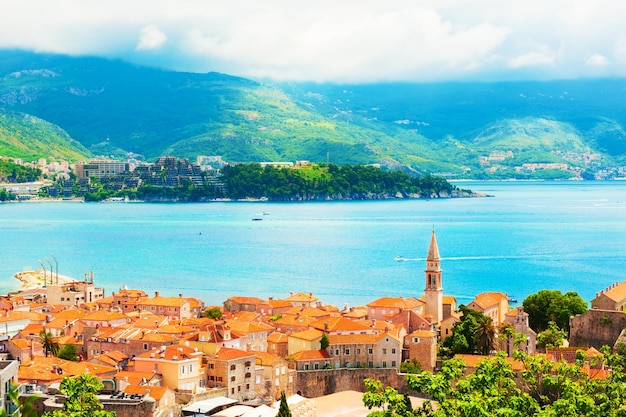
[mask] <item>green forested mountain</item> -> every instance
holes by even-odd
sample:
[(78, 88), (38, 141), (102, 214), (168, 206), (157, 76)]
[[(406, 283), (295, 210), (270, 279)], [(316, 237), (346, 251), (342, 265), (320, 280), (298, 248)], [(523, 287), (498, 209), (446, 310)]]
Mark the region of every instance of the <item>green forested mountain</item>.
[[(418, 172), (445, 172), (475, 176), (488, 170), (510, 172), (525, 163), (566, 163), (580, 170), (626, 165), (626, 111), (621, 103), (626, 87), (626, 80), (590, 80), (550, 82), (341, 85), (296, 83), (292, 84), (269, 84), (216, 73), (198, 74), (172, 72), (133, 66), (120, 61), (38, 54), (0, 50), (0, 109), (32, 115), (56, 125), (93, 154), (119, 157), (129, 153), (141, 154), (150, 161), (163, 154), (191, 158), (199, 155), (220, 155), (228, 162), (291, 161), (301, 159), (339, 164), (359, 164), (378, 163), (395, 168), (401, 167)], [(584, 154), (593, 154), (594, 166), (590, 165)], [(31, 153), (42, 157), (46, 151), (37, 149)]]
[(46, 157), (47, 159), (66, 160), (74, 161), (87, 158), (91, 153), (78, 142), (69, 137), (69, 135), (57, 126), (31, 115), (13, 112), (8, 112), (0, 108), (0, 155), (15, 158), (20, 158), (26, 161), (36, 160), (41, 157)]

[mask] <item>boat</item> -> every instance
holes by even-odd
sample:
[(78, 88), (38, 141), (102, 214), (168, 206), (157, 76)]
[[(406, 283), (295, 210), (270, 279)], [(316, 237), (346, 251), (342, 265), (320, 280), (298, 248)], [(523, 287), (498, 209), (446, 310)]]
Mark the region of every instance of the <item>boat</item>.
[(396, 261), (404, 261), (405, 259), (405, 258), (401, 256), (397, 256), (393, 259)]
[(261, 221), (264, 219), (261, 217), (254, 217), (253, 216), (252, 221)]

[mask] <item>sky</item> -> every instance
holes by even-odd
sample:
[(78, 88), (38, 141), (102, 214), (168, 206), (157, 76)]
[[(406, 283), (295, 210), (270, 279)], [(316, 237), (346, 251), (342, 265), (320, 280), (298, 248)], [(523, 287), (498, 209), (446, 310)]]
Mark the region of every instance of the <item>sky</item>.
[(626, 1), (617, 0), (318, 0), (305, 2), (294, 0), (0, 0), (0, 48), (22, 49), (42, 52), (106, 57), (170, 70), (196, 72), (218, 72), (255, 79), (346, 83), (515, 80), (540, 80), (626, 76)]

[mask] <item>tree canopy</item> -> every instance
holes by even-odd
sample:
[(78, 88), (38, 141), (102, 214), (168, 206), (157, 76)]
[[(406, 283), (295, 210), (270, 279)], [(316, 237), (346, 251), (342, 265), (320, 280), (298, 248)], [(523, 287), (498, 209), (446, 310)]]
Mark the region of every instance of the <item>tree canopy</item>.
[[(445, 361), (437, 374), (406, 375), (408, 386), (413, 390), (429, 398), (421, 408), (410, 410), (404, 405), (405, 397), (390, 387), (383, 387), (379, 381), (366, 380), (363, 402), (370, 409), (381, 409), (372, 412), (369, 416), (384, 417), (388, 416), (477, 417), (503, 416), (520, 417), (554, 417), (559, 416), (584, 417), (620, 417), (626, 415), (626, 376), (624, 372), (625, 358), (604, 347), (602, 357), (588, 358), (582, 351), (578, 352), (575, 363), (557, 362), (550, 361), (545, 355), (529, 355), (517, 349), (513, 356), (522, 369), (514, 371), (511, 361), (507, 360), (503, 352), (482, 361), (473, 373), (466, 374), (463, 360), (456, 358)], [(597, 360), (612, 370), (603, 374), (603, 378), (590, 377), (590, 367), (596, 365)]]
[(564, 330), (569, 333), (569, 318), (574, 315), (584, 313), (588, 308), (587, 302), (580, 297), (576, 292), (568, 292), (564, 294), (557, 290), (542, 290), (537, 293), (529, 295), (523, 302), (524, 311), (529, 314), (529, 324), (531, 328), (537, 332), (541, 332), (547, 329), (551, 321), (555, 323), (559, 328)]
[(66, 397), (62, 410), (56, 410), (52, 413), (45, 413), (43, 417), (115, 417), (117, 413), (103, 410), (103, 406), (96, 394), (103, 388), (103, 384), (96, 376), (89, 374), (83, 374), (73, 377), (66, 377), (62, 379), (60, 386), (60, 390)]

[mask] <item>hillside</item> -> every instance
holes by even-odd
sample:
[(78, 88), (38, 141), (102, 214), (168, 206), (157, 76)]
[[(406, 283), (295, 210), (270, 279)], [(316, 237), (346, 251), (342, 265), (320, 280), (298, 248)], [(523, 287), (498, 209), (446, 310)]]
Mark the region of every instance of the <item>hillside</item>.
[(88, 158), (91, 154), (86, 148), (76, 141), (69, 137), (69, 135), (57, 126), (31, 115), (5, 111), (0, 108), (0, 155), (14, 158), (18, 158), (28, 161), (35, 160), (41, 157), (45, 157), (50, 160), (60, 160), (75, 161)]
[[(301, 159), (322, 162), (361, 164), (376, 163), (423, 173), (435, 172), (474, 177), (490, 175), (499, 170), (508, 175), (524, 163), (566, 163), (572, 174), (626, 165), (626, 110), (621, 106), (626, 80), (590, 80), (549, 82), (338, 85), (301, 83), (293, 84), (267, 84), (216, 73), (198, 74), (169, 72), (101, 59), (37, 54), (0, 50), (0, 108), (31, 115), (57, 125), (91, 154), (120, 157), (132, 152), (152, 161), (161, 154), (192, 158), (198, 155), (220, 155), (229, 162), (290, 161)], [(45, 150), (34, 148), (33, 155), (44, 156)]]

